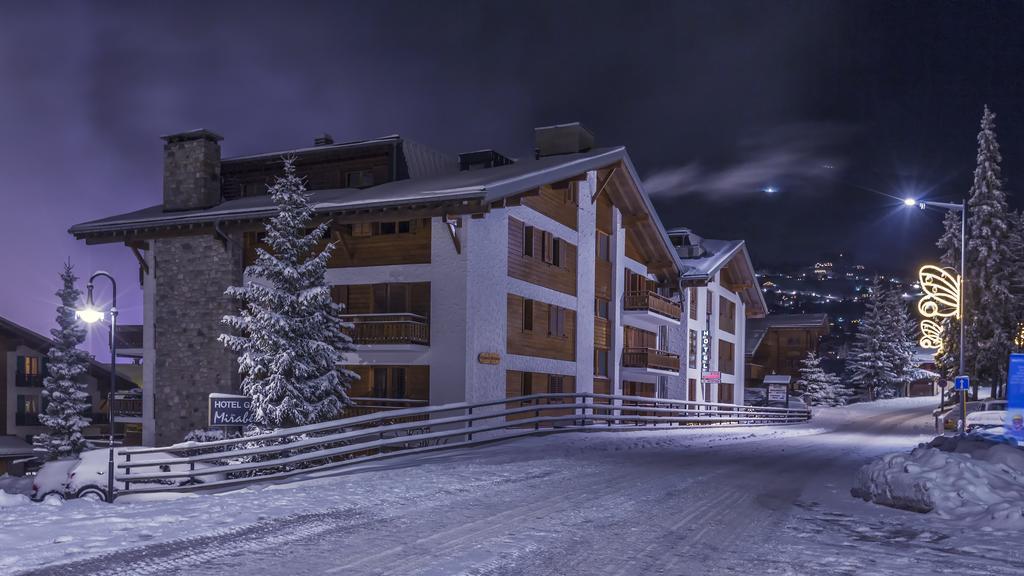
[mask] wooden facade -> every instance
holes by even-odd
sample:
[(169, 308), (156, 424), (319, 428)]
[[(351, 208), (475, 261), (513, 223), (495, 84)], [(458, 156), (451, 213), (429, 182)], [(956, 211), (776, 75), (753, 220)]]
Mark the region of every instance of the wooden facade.
[(570, 361), (575, 361), (575, 345), (576, 331), (574, 310), (559, 307), (537, 300), (526, 299), (514, 294), (507, 294), (507, 352), (512, 354)]
[(574, 230), (578, 229), (578, 185), (574, 182), (564, 182), (558, 188), (546, 185), (539, 188), (536, 194), (528, 194), (523, 197), (522, 204), (531, 208)]
[(423, 365), (351, 365), (345, 367), (359, 375), (359, 379), (352, 382), (348, 393), (351, 398), (375, 398), (404, 399), (428, 401), (430, 388), (429, 375), (429, 366)]
[(823, 318), (820, 325), (795, 327), (769, 326), (748, 364), (748, 383), (759, 384), (758, 380), (766, 374), (779, 374), (792, 376), (793, 383), (800, 375), (801, 360), (811, 351), (817, 353), (820, 340), (829, 333), (830, 329), (827, 318)]
[[(427, 217), (408, 220), (369, 221), (333, 225), (330, 240), (337, 244), (328, 264), (329, 268), (363, 267), (431, 263), (431, 221)], [(244, 263), (247, 267), (256, 260), (256, 247), (268, 248), (262, 242), (264, 235), (260, 232), (248, 232), (243, 235)]]
[(577, 249), (576, 245), (556, 236), (550, 232), (534, 226), (529, 226), (519, 220), (510, 217), (508, 228), (508, 276), (575, 296), (577, 292)]
[(347, 285), (335, 285), (331, 287), (332, 300), (345, 306), (344, 314), (368, 314), (411, 313), (429, 318), (431, 294), (429, 282), (418, 282), (414, 283), (390, 283)]
[[(576, 389), (575, 377), (566, 375), (556, 375), (544, 373), (506, 370), (506, 398), (511, 398), (536, 394), (557, 393), (574, 393)], [(505, 407), (511, 409), (531, 405), (546, 405), (574, 402), (570, 399), (563, 400), (555, 399), (548, 399), (529, 403), (515, 402), (507, 403)], [(561, 410), (545, 410), (541, 416), (569, 415), (573, 414), (573, 408)], [(533, 411), (519, 414), (506, 416), (507, 421), (534, 417)], [(552, 424), (543, 424), (540, 426), (549, 426)]]

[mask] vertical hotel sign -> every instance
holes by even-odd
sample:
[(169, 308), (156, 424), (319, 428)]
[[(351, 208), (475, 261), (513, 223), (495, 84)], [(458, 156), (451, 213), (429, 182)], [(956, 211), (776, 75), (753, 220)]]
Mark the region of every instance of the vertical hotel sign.
[(934, 349), (937, 355), (942, 352), (942, 327), (940, 322), (947, 317), (960, 318), (960, 301), (961, 279), (945, 269), (932, 265), (926, 265), (919, 269), (919, 282), (924, 295), (918, 303), (918, 310), (923, 317), (920, 324), (921, 338), (919, 343), (923, 348)]

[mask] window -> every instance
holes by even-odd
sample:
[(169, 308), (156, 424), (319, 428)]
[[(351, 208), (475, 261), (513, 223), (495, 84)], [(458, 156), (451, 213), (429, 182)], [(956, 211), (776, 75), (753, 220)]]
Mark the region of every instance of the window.
[(710, 291), (706, 300), (706, 313), (709, 318), (712, 314), (713, 310), (713, 304)]
[(732, 384), (722, 383), (718, 383), (718, 402), (721, 403), (730, 404), (734, 403), (734, 387)]
[(565, 325), (566, 309), (553, 305), (549, 305), (548, 310), (548, 336), (562, 337), (566, 337)]
[(41, 387), (43, 384), (43, 372), (45, 363), (39, 356), (17, 356), (15, 385), (25, 387)]
[(563, 393), (563, 377), (559, 375), (549, 375), (548, 380), (548, 393)]
[(524, 232), (524, 237), (523, 254), (527, 257), (534, 257), (534, 234), (535, 228), (532, 226), (526, 226)]
[(346, 187), (351, 188), (362, 188), (374, 185), (374, 177), (372, 171), (368, 170), (358, 170), (356, 171), (351, 171), (346, 173), (345, 177)]
[(719, 310), (719, 316), (718, 320), (719, 328), (731, 334), (735, 334), (736, 328), (736, 304), (720, 295)]
[(597, 246), (596, 250), (598, 259), (602, 261), (610, 261), (610, 236), (602, 232), (598, 231), (596, 235)]
[(372, 285), (372, 313), (377, 314), (400, 313), (405, 313), (410, 312), (409, 291), (407, 284), (396, 283), (394, 284), (376, 284)]
[(387, 368), (373, 368), (373, 396), (379, 398), (383, 398), (387, 397)]
[(698, 292), (696, 288), (689, 288), (689, 315), (691, 320), (697, 320), (698, 308)]
[(725, 374), (735, 374), (734, 349), (734, 344), (723, 340), (719, 340), (718, 345), (718, 370)]
[(668, 378), (665, 376), (659, 376), (658, 385), (658, 389), (657, 398), (668, 398)]
[(333, 302), (341, 305), (347, 308), (348, 304), (349, 287), (346, 285), (331, 285), (331, 297)]
[(712, 384), (709, 382), (705, 382), (702, 387), (704, 396), (702, 401), (709, 402), (713, 402), (712, 389)]
[(595, 298), (595, 316), (599, 318), (605, 319), (609, 319), (609, 301), (605, 299), (601, 298)]
[(24, 414), (38, 414), (40, 406), (39, 403), (39, 396), (33, 395), (17, 395), (16, 412)]
[(541, 233), (542, 243), (542, 260), (547, 263), (553, 263), (554, 261), (553, 250), (554, 238), (552, 234), (543, 230)]
[(527, 396), (533, 394), (532, 383), (532, 373), (528, 372), (523, 372), (521, 382), (521, 396)]
[(397, 222), (379, 222), (377, 235), (388, 235), (397, 233)]
[(693, 330), (689, 330), (688, 345), (688, 367), (692, 369), (697, 368), (698, 342), (698, 338), (697, 331)]
[(374, 367), (373, 372), (372, 393), (374, 398), (385, 398), (400, 399), (405, 398), (406, 388), (406, 369), (403, 367)]
[(667, 351), (669, 350), (668, 326), (660, 326), (658, 336), (657, 349)]
[(373, 223), (367, 222), (359, 222), (351, 225), (351, 235), (354, 237), (368, 237), (373, 235)]
[(391, 398), (405, 398), (406, 371), (405, 368), (392, 368), (392, 375)]
[(608, 365), (609, 351), (602, 349), (595, 349), (595, 353), (594, 358), (595, 358), (594, 375), (597, 377), (608, 377)]
[(697, 394), (696, 379), (691, 379), (688, 379), (687, 400), (692, 401), (697, 401)]
[(402, 234), (403, 233), (411, 233), (412, 229), (412, 221), (400, 221), (397, 223), (398, 227), (398, 233)]
[(523, 306), (523, 321), (522, 323), (524, 331), (533, 331), (533, 300), (525, 299)]
[(557, 238), (555, 238), (552, 243), (552, 264), (555, 266), (561, 266), (561, 259), (562, 247), (561, 241)]

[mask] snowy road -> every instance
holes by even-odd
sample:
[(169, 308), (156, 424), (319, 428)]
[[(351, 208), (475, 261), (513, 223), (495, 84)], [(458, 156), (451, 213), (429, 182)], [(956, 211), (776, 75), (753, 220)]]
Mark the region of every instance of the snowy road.
[[(1017, 574), (1024, 563), (1017, 536), (986, 533), (958, 535), (955, 527), (928, 516), (893, 510), (855, 500), (848, 494), (854, 472), (861, 464), (880, 454), (909, 448), (931, 436), (930, 400), (909, 399), (823, 412), (813, 423), (793, 427), (568, 434), (515, 441), (473, 450), (391, 462), (388, 466), (345, 476), (166, 502), (139, 502), (108, 507), (98, 503), (67, 502), (52, 518), (87, 509), (123, 522), (122, 537), (89, 547), (88, 537), (55, 520), (42, 521), (33, 529), (57, 536), (49, 546), (70, 545), (73, 551), (62, 556), (34, 555), (21, 560), (42, 565), (29, 574), (338, 574), (342, 575), (783, 574)], [(102, 532), (102, 520), (87, 523)], [(132, 530), (142, 530), (144, 538), (134, 539)]]

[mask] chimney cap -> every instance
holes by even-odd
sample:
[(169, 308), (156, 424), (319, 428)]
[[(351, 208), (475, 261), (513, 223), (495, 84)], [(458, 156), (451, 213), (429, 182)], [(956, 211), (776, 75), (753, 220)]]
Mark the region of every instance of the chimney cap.
[(324, 132), (314, 138), (314, 146), (323, 146), (330, 145), (334, 144), (334, 140), (332, 136), (328, 133)]
[(160, 136), (160, 138), (169, 143), (205, 139), (217, 142), (224, 138), (216, 133), (206, 129), (201, 128), (184, 132)]

